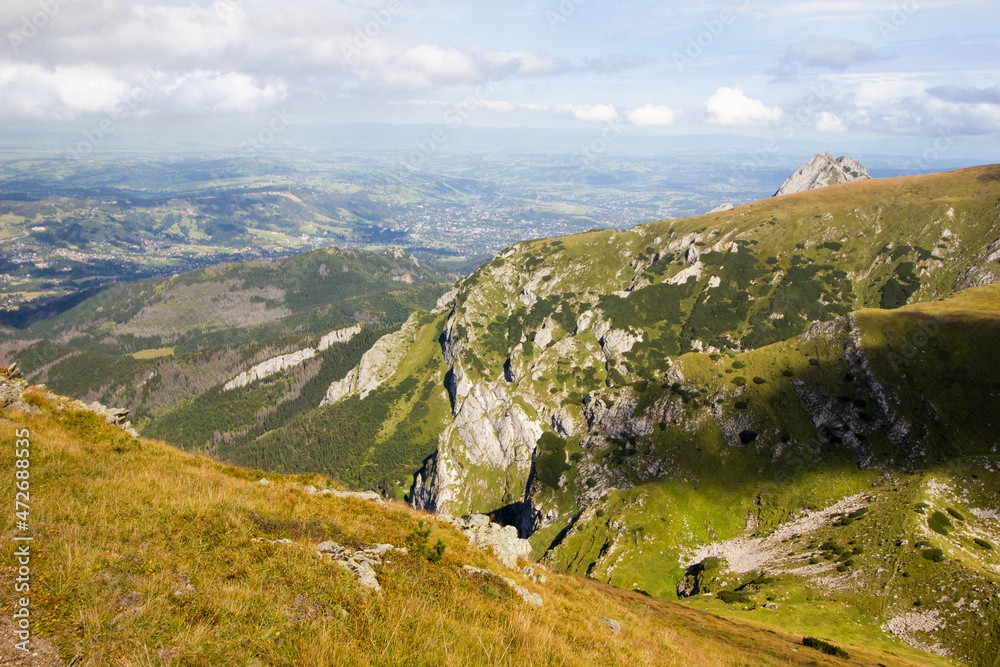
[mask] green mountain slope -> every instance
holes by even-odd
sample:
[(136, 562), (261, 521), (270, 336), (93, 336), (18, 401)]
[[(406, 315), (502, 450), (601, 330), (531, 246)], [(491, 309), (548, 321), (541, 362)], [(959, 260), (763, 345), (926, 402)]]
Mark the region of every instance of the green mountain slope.
[[(546, 562), (627, 588), (673, 598), (701, 549), (736, 538), (763, 539), (806, 512), (821, 513), (786, 547), (787, 558), (832, 560), (835, 567), (780, 576), (784, 593), (769, 592), (760, 571), (778, 567), (772, 557), (719, 565), (732, 601), (749, 607), (782, 598), (786, 623), (807, 623), (819, 600), (844, 610), (825, 619), (831, 633), (879, 643), (894, 637), (982, 665), (996, 639), (994, 599), (998, 572), (995, 551), (976, 544), (997, 542), (997, 488), (980, 468), (994, 465), (997, 442), (990, 416), (998, 413), (996, 323), (1000, 249), (1000, 166), (919, 177), (857, 182), (760, 202), (697, 218), (649, 223), (621, 234), (605, 231), (516, 244), (460, 283), (449, 313), (426, 316), (390, 356), (428, 360), (400, 365), (369, 357), (358, 366), (384, 368), (363, 392), (348, 377), (331, 387), (332, 406), (361, 406), (376, 397), (383, 405), (353, 445), (361, 453), (393, 450), (395, 434), (419, 420), (406, 420), (418, 391), (434, 418), (445, 412), (436, 449), (415, 478), (410, 500), (419, 507), (452, 513), (489, 512), (520, 529)], [(844, 501), (849, 513), (868, 507), (866, 522), (880, 530), (843, 539), (824, 509)], [(963, 514), (962, 530), (943, 536), (920, 523), (916, 502)], [(938, 507), (925, 498), (965, 493), (974, 479), (984, 479), (981, 498), (970, 505)], [(919, 586), (943, 586), (954, 583), (947, 600), (905, 612)], [(302, 429), (281, 446), (299, 456), (324, 438)], [(889, 572), (859, 583), (850, 579), (866, 565)], [(371, 478), (380, 472), (378, 456), (362, 459)], [(877, 564), (894, 558), (911, 576)], [(859, 557), (839, 560), (852, 539)], [(892, 595), (879, 606), (863, 601)]]
[[(265, 485), (258, 472), (226, 466), (146, 439), (135, 439), (69, 400), (19, 384), (4, 369), (0, 371), (0, 439), (19, 446), (3, 447), (0, 459), (4, 470), (26, 470), (15, 461), (29, 461), (31, 505), (19, 527), (9, 511), (0, 522), (5, 537), (32, 537), (16, 543), (28, 556), (5, 550), (0, 576), (3, 608), (0, 663), (35, 667), (63, 665), (436, 665), (453, 666), (515, 664), (546, 665), (844, 665), (905, 667), (949, 662), (923, 659), (916, 651), (884, 652), (847, 644), (837, 646), (843, 659), (804, 645), (802, 635), (730, 620), (577, 577), (558, 574), (534, 563), (535, 573), (509, 570), (491, 552), (474, 547), (454, 526), (430, 518), (400, 503), (386, 503), (329, 493), (327, 478), (271, 476)], [(354, 555), (356, 568), (364, 557), (373, 563), (367, 585), (321, 543), (333, 540)], [(0, 485), (4, 498), (14, 499), (16, 478), (6, 474)], [(428, 558), (419, 546), (442, 542), (443, 557)], [(26, 618), (28, 638), (17, 637), (14, 613)], [(27, 578), (30, 587), (14, 592), (18, 577)], [(522, 597), (537, 595), (538, 608)]]
[[(431, 308), (453, 277), (432, 264), (395, 251), (380, 254), (349, 250), (322, 250), (280, 260), (217, 265), (165, 279), (119, 284), (103, 289), (65, 313), (36, 323), (22, 331), (8, 331), (0, 342), (0, 355), (8, 362), (17, 361), (27, 377), (70, 395), (128, 408), (136, 426), (188, 448), (224, 447), (239, 439), (252, 438), (300, 412), (317, 407), (329, 384), (359, 362), (362, 354), (382, 335), (400, 326), (414, 310)], [(268, 362), (274, 367), (237, 386), (226, 385)]]

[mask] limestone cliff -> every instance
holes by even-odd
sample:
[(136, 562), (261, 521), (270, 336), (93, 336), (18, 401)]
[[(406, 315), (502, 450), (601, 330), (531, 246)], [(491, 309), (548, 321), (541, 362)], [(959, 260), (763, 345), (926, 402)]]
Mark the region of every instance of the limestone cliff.
[(806, 191), (846, 182), (871, 178), (863, 164), (856, 160), (843, 156), (836, 159), (829, 151), (821, 154), (814, 155), (807, 164), (802, 166), (791, 175), (776, 192), (774, 196), (789, 194)]

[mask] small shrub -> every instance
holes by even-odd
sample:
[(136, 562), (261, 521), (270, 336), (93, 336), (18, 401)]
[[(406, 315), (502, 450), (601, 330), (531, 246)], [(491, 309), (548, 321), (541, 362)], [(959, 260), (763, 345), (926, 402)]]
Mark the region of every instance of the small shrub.
[(922, 553), (922, 556), (926, 559), (938, 563), (944, 561), (944, 555), (942, 550), (938, 548), (933, 548), (929, 549), (925, 549)]
[(717, 557), (709, 557), (701, 561), (701, 568), (704, 570), (709, 570), (718, 569), (721, 564), (721, 560)]
[(745, 445), (750, 443), (756, 440), (759, 434), (751, 430), (745, 430), (740, 432), (739, 436), (741, 443)]
[(728, 604), (731, 604), (735, 602), (744, 603), (748, 603), (752, 601), (746, 594), (733, 591), (721, 591), (717, 594), (717, 598)]
[(982, 539), (978, 538), (974, 538), (974, 542), (980, 547), (986, 550), (993, 550), (993, 546), (988, 542)]
[(804, 646), (816, 649), (824, 653), (845, 659), (849, 659), (849, 654), (844, 650), (823, 640), (812, 637), (804, 637), (802, 643)]
[(430, 527), (426, 526), (425, 521), (420, 518), (407, 538), (407, 544), (411, 553), (424, 557), (430, 562), (435, 563), (441, 560), (446, 548), (446, 543), (440, 537), (432, 548), (426, 542), (431, 532)]
[(766, 381), (763, 377), (756, 376), (752, 379), (755, 384), (762, 385), (766, 383)]
[(739, 387), (744, 387), (747, 383), (747, 379), (741, 376), (736, 377), (731, 380), (733, 384)]
[(786, 369), (782, 371), (782, 375), (785, 377), (792, 377), (794, 376), (794, 372), (788, 369)]
[(947, 536), (953, 524), (947, 515), (939, 511), (935, 511), (928, 520), (928, 526), (934, 531), (942, 535)]
[(819, 360), (814, 358), (810, 358), (809, 360), (809, 364), (813, 366), (819, 366)]
[(965, 517), (959, 512), (953, 508), (947, 507), (947, 512), (954, 518), (960, 521), (965, 521)]
[(737, 369), (742, 369), (746, 367), (746, 365), (743, 361), (739, 360), (735, 360), (732, 364), (732, 368)]

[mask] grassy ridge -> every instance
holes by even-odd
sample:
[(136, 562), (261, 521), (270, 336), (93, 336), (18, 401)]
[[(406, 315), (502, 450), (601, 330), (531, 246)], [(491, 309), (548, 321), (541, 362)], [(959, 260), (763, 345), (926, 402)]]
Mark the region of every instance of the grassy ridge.
[[(848, 646), (849, 663), (802, 646), (800, 636), (760, 629), (572, 577), (547, 572), (544, 586), (515, 575), (519, 582), (545, 598), (542, 610), (528, 607), (502, 583), (466, 575), (460, 565), (469, 564), (502, 572), (502, 565), (448, 526), (431, 521), (431, 539), (443, 538), (448, 548), (439, 564), (417, 556), (397, 556), (377, 570), (383, 594), (364, 593), (344, 570), (316, 557), (315, 544), (329, 538), (354, 548), (373, 543), (405, 544), (420, 514), (399, 503), (379, 504), (302, 493), (301, 484), (327, 485), (324, 478), (272, 476), (268, 487), (256, 483), (261, 473), (222, 465), (148, 440), (134, 440), (90, 414), (63, 409), (39, 392), (26, 393), (40, 414), (4, 410), (0, 439), (11, 443), (18, 428), (31, 432), (32, 613), (34, 637), (50, 646), (60, 661), (83, 665), (185, 664), (360, 665), (421, 664), (450, 665), (548, 664), (709, 665), (914, 665), (906, 659)], [(4, 606), (10, 609), (14, 573), (7, 551), (0, 575)], [(0, 455), (5, 469), (13, 469), (13, 449), (5, 446)], [(623, 631), (614, 635), (599, 617), (617, 619)], [(5, 497), (12, 497), (12, 476), (0, 481)], [(3, 534), (13, 533), (12, 517), (4, 515)]]

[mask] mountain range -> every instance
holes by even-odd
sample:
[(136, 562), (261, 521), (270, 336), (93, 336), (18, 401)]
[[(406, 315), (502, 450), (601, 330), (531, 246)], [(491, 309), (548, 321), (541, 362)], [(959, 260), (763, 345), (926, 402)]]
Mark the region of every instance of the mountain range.
[[(319, 473), (357, 488), (375, 489), (442, 516), (483, 514), (514, 528), (546, 567), (705, 611), (848, 645), (912, 656), (925, 663), (995, 665), (1000, 634), (1000, 458), (995, 421), (1000, 411), (1000, 285), (1000, 165), (916, 177), (854, 180), (689, 218), (517, 243), (457, 283), (428, 263), (405, 256), (316, 253), (271, 263), (225, 266), (169, 279), (117, 286), (25, 331), (9, 332), (0, 353), (57, 391), (130, 408), (140, 432), (235, 464), (290, 475)], [(370, 291), (350, 308), (338, 277), (352, 273)], [(184, 316), (208, 305), (219, 310), (205, 327)], [(231, 301), (241, 316), (236, 329), (224, 315)]]

